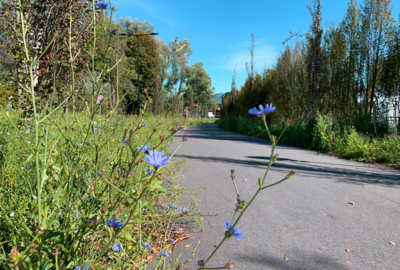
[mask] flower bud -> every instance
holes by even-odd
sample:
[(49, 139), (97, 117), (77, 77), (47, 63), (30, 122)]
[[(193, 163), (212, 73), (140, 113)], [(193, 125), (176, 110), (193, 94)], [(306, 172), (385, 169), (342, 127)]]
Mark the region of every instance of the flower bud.
[(186, 134), (185, 134), (182, 139), (183, 143), (184, 141), (188, 141), (187, 140), (188, 135)]
[(263, 183), (260, 177), (258, 180), (259, 187), (262, 188), (263, 187)]
[(230, 259), (225, 266), (226, 269), (233, 269), (233, 263)]
[(272, 157), (272, 162), (274, 162), (278, 159), (279, 155), (280, 154), (277, 154)]
[(271, 142), (274, 144), (276, 141), (277, 137), (275, 135), (271, 135)]
[(287, 174), (286, 178), (288, 179), (295, 174), (295, 171), (293, 170)]
[(231, 169), (231, 178), (234, 179), (235, 177), (234, 171), (235, 170)]

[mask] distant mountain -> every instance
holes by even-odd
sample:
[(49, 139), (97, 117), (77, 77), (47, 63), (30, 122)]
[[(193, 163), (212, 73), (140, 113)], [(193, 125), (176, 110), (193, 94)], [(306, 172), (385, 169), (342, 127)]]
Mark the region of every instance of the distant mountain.
[(218, 102), (219, 103), (223, 102), (221, 100), (223, 94), (224, 96), (224, 93), (217, 93), (217, 96), (214, 98), (212, 99)]

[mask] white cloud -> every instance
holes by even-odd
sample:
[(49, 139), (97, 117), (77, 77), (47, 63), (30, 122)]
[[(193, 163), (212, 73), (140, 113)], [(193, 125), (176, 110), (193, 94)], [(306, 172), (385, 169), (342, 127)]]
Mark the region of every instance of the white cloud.
[[(237, 65), (237, 71), (238, 73), (246, 71), (246, 62), (250, 64), (250, 50), (251, 42), (247, 41), (244, 41), (240, 43), (232, 46), (230, 48), (232, 52), (228, 55), (225, 55), (223, 58), (221, 57), (219, 62), (221, 63), (220, 68), (228, 70), (234, 70), (236, 63)], [(267, 68), (276, 63), (276, 58), (277, 60), (279, 49), (266, 43), (265, 44), (263, 39), (259, 41), (255, 41), (254, 48), (254, 62), (256, 71), (262, 71), (266, 66)]]

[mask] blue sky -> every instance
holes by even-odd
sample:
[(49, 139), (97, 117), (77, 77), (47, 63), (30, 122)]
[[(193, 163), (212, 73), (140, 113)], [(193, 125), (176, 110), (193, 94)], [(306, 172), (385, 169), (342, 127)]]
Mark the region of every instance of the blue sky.
[[(158, 38), (168, 42), (176, 37), (189, 40), (193, 51), (188, 64), (203, 61), (216, 93), (224, 93), (230, 90), (234, 67), (237, 63), (237, 85), (242, 85), (246, 77), (245, 63), (250, 61), (249, 50), (251, 43), (251, 32), (255, 37), (255, 66), (257, 71), (262, 71), (265, 66), (269, 67), (275, 63), (278, 56), (283, 47), (282, 43), (289, 35), (289, 31), (304, 33), (308, 31), (311, 21), (311, 17), (306, 6), (311, 2), (307, 0), (250, 0), (246, 1), (230, 0), (204, 0), (200, 1), (186, 0), (171, 0), (167, 1), (155, 0), (127, 0), (115, 14), (116, 18), (129, 16), (134, 19), (147, 20), (155, 26), (155, 32), (159, 33)], [(348, 0), (322, 0), (322, 15), (323, 23), (328, 22), (340, 23), (348, 7)], [(400, 11), (400, 1), (391, 1), (394, 7), (392, 16), (397, 19)], [(112, 2), (116, 7), (122, 0)]]

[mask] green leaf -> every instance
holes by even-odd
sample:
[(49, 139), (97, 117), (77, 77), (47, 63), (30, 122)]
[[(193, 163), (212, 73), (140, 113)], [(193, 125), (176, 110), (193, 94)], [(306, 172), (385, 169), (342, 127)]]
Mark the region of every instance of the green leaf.
[(26, 163), (27, 163), (32, 159), (33, 155), (34, 154), (30, 154), (25, 162)]

